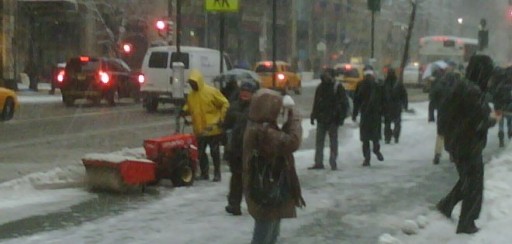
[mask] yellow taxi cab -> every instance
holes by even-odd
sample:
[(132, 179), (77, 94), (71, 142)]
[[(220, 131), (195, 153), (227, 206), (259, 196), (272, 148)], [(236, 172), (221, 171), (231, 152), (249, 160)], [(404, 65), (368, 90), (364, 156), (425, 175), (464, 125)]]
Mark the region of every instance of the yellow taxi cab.
[(301, 94), (301, 79), (296, 73), (291, 70), (291, 66), (287, 63), (282, 61), (276, 61), (275, 85), (273, 84), (272, 75), (273, 74), (272, 69), (273, 66), (272, 61), (261, 61), (255, 64), (254, 71), (260, 76), (261, 84), (261, 88), (266, 88), (273, 89), (289, 91), (287, 90), (293, 90), (295, 94)]
[(14, 115), (15, 110), (17, 110), (19, 106), (19, 105), (16, 93), (12, 90), (0, 87), (0, 121), (6, 121), (12, 119)]
[(364, 78), (363, 70), (364, 64), (345, 63), (335, 64), (334, 68), (336, 72), (336, 80), (342, 83), (344, 87), (347, 92), (351, 93), (355, 92), (358, 85)]

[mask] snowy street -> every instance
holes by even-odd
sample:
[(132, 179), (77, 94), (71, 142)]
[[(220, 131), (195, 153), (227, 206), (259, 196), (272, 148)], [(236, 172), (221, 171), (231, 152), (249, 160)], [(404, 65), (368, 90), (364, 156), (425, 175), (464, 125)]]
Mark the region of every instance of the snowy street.
[[(467, 243), (471, 239), (478, 243), (489, 243), (489, 238), (480, 237), (500, 225), (493, 220), (507, 221), (511, 201), (502, 195), (510, 193), (511, 183), (501, 182), (511, 170), (504, 161), (511, 161), (504, 151), (497, 148), (497, 127), (489, 131), (489, 142), (485, 152), (485, 162), (495, 159), (487, 164), (486, 179), (485, 197), (481, 221), (476, 222), (483, 230), (474, 236), (455, 235), (457, 207), (451, 222), (431, 211), (431, 207), (450, 190), (457, 178), (454, 167), (444, 154), (439, 166), (432, 163), (436, 125), (427, 123), (427, 102), (410, 103), (416, 114), (403, 113), (403, 133), (399, 144), (383, 145), (384, 162), (378, 162), (373, 156), (370, 169), (361, 167), (362, 157), (358, 126), (348, 119), (340, 131), (340, 154), (338, 162), (339, 170), (312, 171), (305, 169), (313, 163), (314, 127), (309, 124), (309, 119), (303, 119), (304, 141), (302, 149), (295, 153), (297, 168), (307, 206), (298, 211), (298, 218), (281, 221), (280, 243), (378, 243), (379, 237), (397, 238), (404, 243)], [(60, 166), (51, 171), (35, 173), (0, 184), (0, 236), (2, 243), (214, 243), (249, 243), (252, 234), (253, 222), (242, 203), (242, 217), (233, 217), (224, 211), (230, 174), (225, 164), (221, 183), (198, 181), (190, 188), (173, 188), (165, 184), (140, 195), (119, 195), (91, 193), (77, 183), (84, 176), (83, 168), (79, 162), (75, 165)], [(405, 219), (415, 220), (419, 215), (424, 215), (430, 220), (425, 229), (420, 229), (418, 235), (406, 236), (400, 232)], [(502, 153), (506, 159), (496, 160)], [(488, 206), (495, 206), (492, 212)], [(84, 154), (74, 154), (78, 158)]]

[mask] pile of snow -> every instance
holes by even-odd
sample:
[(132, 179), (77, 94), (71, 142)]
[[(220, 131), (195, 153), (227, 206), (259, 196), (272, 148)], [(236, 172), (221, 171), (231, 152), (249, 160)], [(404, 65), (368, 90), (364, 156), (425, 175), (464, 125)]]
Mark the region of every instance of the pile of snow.
[(127, 148), (123, 148), (122, 150), (109, 153), (92, 153), (86, 154), (83, 158), (83, 160), (104, 161), (104, 162), (119, 163), (130, 160), (135, 161), (146, 163), (154, 163), (153, 161), (146, 159), (146, 155), (143, 147), (139, 148), (131, 149)]

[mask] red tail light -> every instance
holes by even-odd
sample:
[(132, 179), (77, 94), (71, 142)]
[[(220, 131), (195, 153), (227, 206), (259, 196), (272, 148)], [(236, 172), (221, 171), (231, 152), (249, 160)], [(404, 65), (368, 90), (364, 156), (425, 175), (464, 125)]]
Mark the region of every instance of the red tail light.
[(89, 62), (90, 58), (87, 56), (80, 56), (80, 61), (83, 62)]
[(139, 74), (138, 77), (138, 82), (141, 84), (145, 82), (145, 76), (143, 74)]
[(110, 80), (110, 79), (109, 75), (105, 72), (101, 71), (99, 71), (99, 75), (100, 81), (104, 84), (108, 84)]
[(66, 71), (62, 70), (58, 73), (57, 77), (57, 81), (59, 82), (63, 82), (64, 78), (65, 72)]

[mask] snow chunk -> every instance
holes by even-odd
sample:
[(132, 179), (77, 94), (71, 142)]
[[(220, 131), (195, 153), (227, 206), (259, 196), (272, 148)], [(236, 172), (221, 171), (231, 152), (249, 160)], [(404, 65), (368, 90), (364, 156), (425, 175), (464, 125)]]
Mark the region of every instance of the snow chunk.
[(382, 234), (379, 238), (378, 244), (402, 244), (402, 242), (398, 239), (387, 233), (383, 234)]
[(83, 160), (87, 160), (104, 161), (114, 163), (121, 163), (128, 160), (132, 160), (145, 163), (154, 163), (154, 162), (146, 158), (145, 152), (144, 152), (143, 148), (131, 149), (125, 148), (121, 150), (109, 153), (92, 153), (86, 154), (83, 158)]
[(428, 221), (427, 217), (423, 215), (419, 215), (416, 219), (416, 224), (417, 222), (418, 227), (422, 229), (426, 227), (428, 223)]
[(419, 229), (418, 225), (415, 221), (411, 220), (405, 220), (402, 226), (402, 232), (408, 235), (412, 235), (417, 234)]

